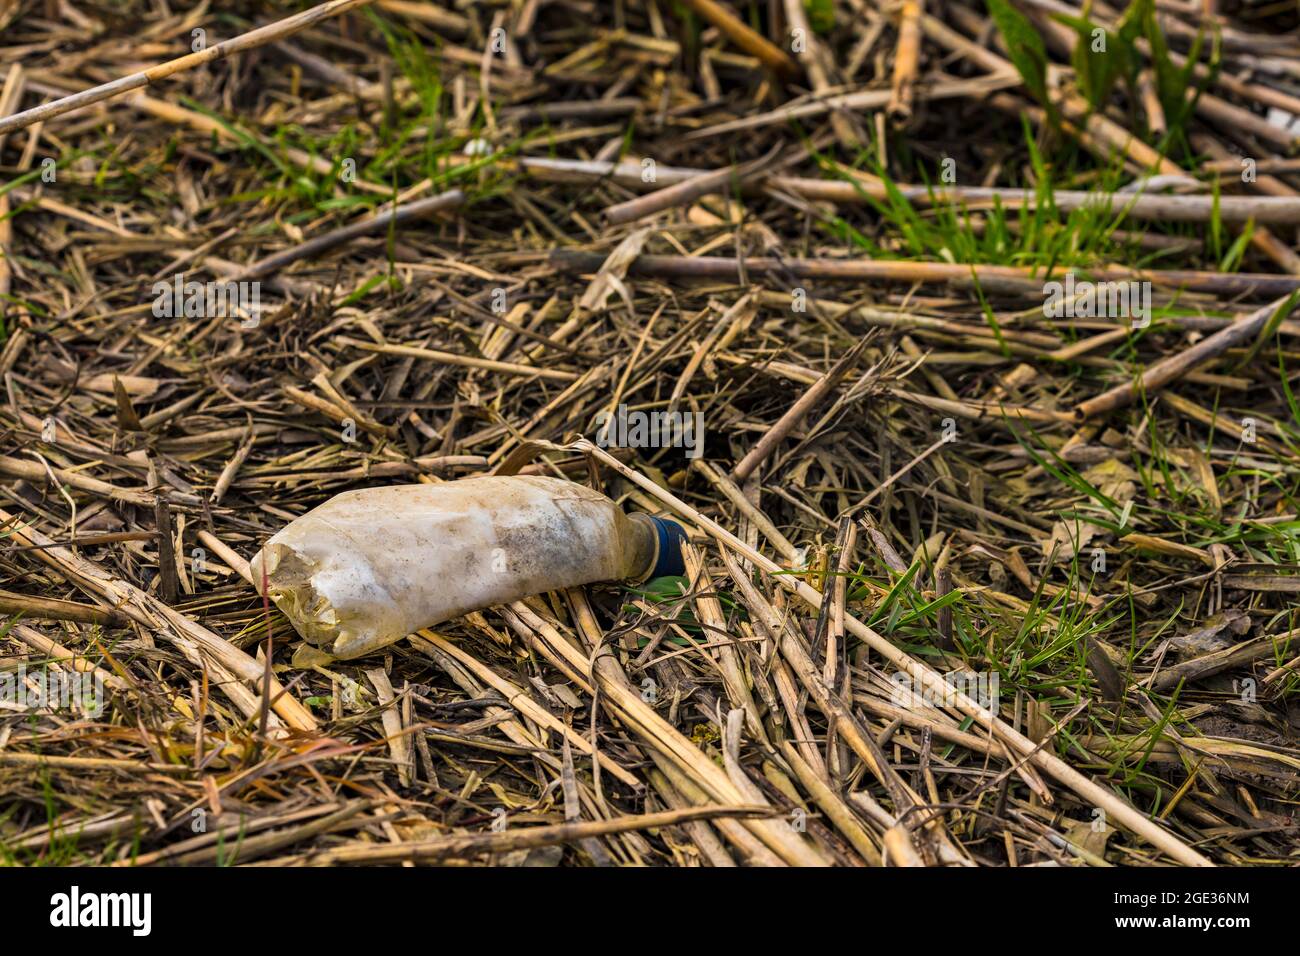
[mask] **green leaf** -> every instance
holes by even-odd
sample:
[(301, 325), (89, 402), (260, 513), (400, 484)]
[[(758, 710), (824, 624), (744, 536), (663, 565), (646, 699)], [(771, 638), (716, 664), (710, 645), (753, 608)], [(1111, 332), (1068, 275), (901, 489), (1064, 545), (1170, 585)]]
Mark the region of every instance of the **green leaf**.
[(1047, 111), (1054, 125), (1056, 121), (1056, 110), (1048, 95), (1047, 84), (1047, 69), (1048, 59), (1043, 40), (1031, 21), (1016, 9), (1006, 0), (987, 0), (988, 10), (1000, 33), (1013, 63), (1030, 93)]
[(1244, 226), (1241, 233), (1228, 250), (1220, 263), (1218, 271), (1225, 273), (1237, 272), (1240, 267), (1242, 260), (1255, 232), (1255, 225), (1252, 217)]
[(629, 588), (628, 590), (641, 596), (651, 603), (667, 603), (681, 600), (683, 594), (688, 593), (690, 588), (689, 581), (685, 576), (663, 576), (648, 580), (637, 588)]
[(1136, 86), (1138, 58), (1130, 36), (1123, 28), (1118, 32), (1111, 32), (1084, 18), (1055, 13), (1052, 18), (1074, 29), (1078, 36), (1071, 58), (1076, 74), (1079, 89), (1093, 110), (1103, 108), (1117, 81), (1123, 78), (1131, 90)]
[[(1158, 22), (1154, 0), (1135, 0), (1126, 14), (1126, 20), (1131, 16), (1150, 46), (1150, 54), (1157, 92), (1170, 134), (1180, 132), (1193, 111), (1201, 93), (1217, 72), (1219, 63), (1218, 41), (1216, 32), (1215, 48), (1209, 60), (1209, 75), (1201, 85), (1194, 82), (1196, 66), (1200, 60), (1204, 37), (1204, 31), (1199, 29), (1188, 53), (1185, 66), (1180, 69), (1172, 60), (1161, 28)], [(1189, 89), (1194, 91), (1193, 97), (1186, 96)]]
[(804, 9), (811, 28), (815, 33), (822, 34), (828, 33), (834, 28), (835, 18), (834, 0), (803, 0)]

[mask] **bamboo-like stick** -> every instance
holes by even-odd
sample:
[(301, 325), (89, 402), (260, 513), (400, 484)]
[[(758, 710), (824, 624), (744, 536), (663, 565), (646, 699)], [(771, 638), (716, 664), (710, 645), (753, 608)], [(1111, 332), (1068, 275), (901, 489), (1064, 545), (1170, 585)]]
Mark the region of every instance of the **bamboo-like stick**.
[(469, 18), (461, 14), (448, 10), (436, 3), (420, 2), (413, 0), (379, 0), (378, 6), (385, 11), (414, 19), (427, 24), (441, 31), (453, 32), (462, 35), (469, 32), (471, 25)]
[[(758, 257), (742, 259), (703, 256), (641, 255), (627, 269), (630, 275), (666, 278), (742, 280), (742, 276), (787, 279), (813, 279), (848, 282), (917, 283), (944, 283), (963, 288), (978, 286), (986, 290), (1025, 293), (1049, 280), (1050, 276), (1040, 268), (979, 264), (849, 259), (781, 259)], [(1226, 274), (1184, 270), (1142, 270), (1105, 267), (1053, 271), (1052, 276), (1062, 276), (1069, 270), (1097, 282), (1147, 281), (1157, 288), (1228, 295), (1281, 296), (1300, 289), (1300, 277), (1252, 273)], [(557, 249), (550, 254), (550, 263), (565, 272), (586, 273), (595, 272), (603, 261), (602, 255)]]
[(712, 0), (684, 0), (685, 4), (701, 17), (716, 27), (738, 47), (756, 58), (784, 79), (791, 79), (799, 75), (799, 64), (784, 51), (756, 32), (726, 9)]
[(924, 0), (903, 0), (899, 16), (898, 37), (892, 76), (891, 96), (887, 106), (887, 112), (896, 123), (906, 122), (912, 116), (912, 107), (921, 49), (921, 19), (924, 13)]
[(131, 621), (127, 616), (115, 610), (50, 598), (46, 598), (0, 590), (0, 615), (22, 614), (26, 619), (71, 621), (106, 626), (125, 626)]
[(388, 343), (377, 344), (340, 336), (335, 340), (342, 344), (363, 350), (405, 356), (447, 364), (526, 376), (533, 376), (560, 381), (574, 381), (580, 377), (577, 373), (542, 367), (536, 367), (510, 362), (492, 360), (427, 348)]
[(1148, 129), (1153, 136), (1162, 137), (1167, 131), (1167, 124), (1163, 107), (1156, 90), (1154, 75), (1152, 70), (1148, 68), (1141, 71), (1137, 79), (1137, 92), (1142, 111), (1145, 115)]
[[(51, 659), (70, 667), (79, 672), (93, 675), (113, 690), (122, 691), (128, 690), (131, 685), (116, 674), (99, 668), (85, 654), (77, 654), (33, 628), (23, 624), (15, 624), (8, 630), (8, 636), (16, 639)], [(52, 759), (39, 754), (8, 754), (7, 758), (22, 764), (25, 760), (42, 761)], [(131, 769), (138, 769), (139, 764), (133, 764)], [(173, 771), (181, 768), (172, 766)], [(95, 758), (81, 758), (93, 761)]]
[(84, 534), (43, 545), (12, 546), (0, 548), (0, 554), (6, 554), (38, 550), (50, 547), (85, 547), (104, 544), (134, 541), (152, 541), (157, 537), (154, 531), (129, 531), (127, 532), (112, 532), (96, 534)]
[[(1207, 195), (1168, 195), (1060, 190), (1053, 192), (1052, 202), (1062, 213), (1084, 208), (1100, 208), (1118, 217), (1167, 222), (1209, 222), (1215, 213), (1215, 198)], [(528, 157), (518, 161), (517, 166), (532, 177), (549, 182), (592, 182), (605, 178), (628, 188), (646, 189), (640, 165), (633, 162), (586, 161)], [(865, 181), (827, 180), (776, 174), (742, 184), (745, 190), (778, 190), (806, 199), (848, 204), (865, 204), (870, 200), (884, 201), (888, 195), (884, 184)], [(926, 208), (951, 203), (991, 206), (996, 201), (1009, 210), (1038, 208), (1037, 195), (1024, 189), (1004, 187), (929, 186), (900, 183), (894, 186), (907, 201)], [(1224, 223), (1300, 225), (1300, 196), (1219, 196), (1217, 203), (1219, 219)], [(662, 191), (698, 177), (726, 172), (657, 164), (655, 189)]]
[[(1300, 136), (1284, 127), (1269, 122), (1264, 118), (1204, 91), (1196, 101), (1195, 111), (1241, 143), (1241, 134), (1246, 134), (1264, 142), (1269, 142), (1287, 151), (1294, 150), (1300, 143)], [(1189, 90), (1188, 99), (1195, 93)]]
[(358, 221), (338, 228), (250, 264), (234, 275), (227, 277), (226, 281), (240, 281), (258, 279), (274, 274), (292, 263), (311, 257), (362, 236), (383, 233), (392, 225), (427, 217), (439, 211), (457, 208), (465, 202), (465, 194), (458, 188), (438, 195), (384, 210)]
[[(887, 105), (892, 95), (890, 90), (869, 89), (843, 94), (778, 108), (769, 112), (724, 123), (691, 132), (682, 138), (692, 141), (729, 133), (818, 116), (838, 111), (854, 111), (879, 109)], [(932, 100), (967, 96), (976, 97), (1019, 86), (1022, 81), (1013, 72), (965, 80), (938, 82), (925, 88), (925, 98)]]
[(608, 225), (621, 224), (644, 218), (664, 210), (688, 204), (703, 196), (724, 191), (732, 181), (742, 182), (757, 175), (775, 157), (773, 152), (757, 160), (711, 171), (703, 171), (700, 175), (682, 179), (676, 183), (624, 202), (605, 208), (603, 216)]
[[(12, 234), (11, 201), (7, 193), (0, 196), (0, 301), (7, 301), (12, 288), (13, 268), (10, 262)], [(0, 89), (0, 116), (8, 114), (14, 110), (20, 102), (26, 87), (26, 75), (20, 61), (14, 63), (7, 71), (3, 85)], [(0, 151), (3, 150), (5, 137), (0, 134)], [(8, 369), (0, 369), (1, 374)]]
[(857, 361), (866, 345), (863, 339), (841, 357), (830, 370), (804, 393), (759, 440), (733, 469), (731, 478), (740, 485), (767, 459), (781, 442), (818, 402), (830, 392)]
[(157, 549), (159, 572), (159, 593), (161, 600), (170, 605), (176, 603), (180, 595), (179, 577), (177, 573), (171, 515), (170, 503), (164, 495), (157, 495), (154, 500), (154, 508), (157, 536)]
[(386, 865), (403, 862), (429, 862), (576, 842), (585, 839), (639, 830), (652, 830), (704, 820), (734, 819), (751, 820), (775, 816), (776, 812), (770, 807), (747, 805), (705, 805), (638, 815), (618, 816), (610, 819), (519, 828), (497, 832), (463, 834), (392, 844), (355, 841), (326, 849), (308, 851), (302, 854), (263, 861), (266, 866), (337, 866)]
[(153, 496), (137, 489), (124, 488), (70, 469), (51, 467), (47, 470), (39, 462), (23, 460), (0, 456), (0, 476), (20, 479), (37, 484), (49, 484), (55, 481), (84, 492), (108, 499), (121, 501), (141, 507), (152, 508), (154, 503)]
[[(1223, 158), (1203, 163), (1200, 168), (1200, 172), (1236, 176), (1241, 173), (1245, 157), (1228, 154), (1225, 149)], [(1275, 173), (1300, 173), (1300, 158), (1286, 159), (1273, 158), (1260, 160), (1255, 163), (1255, 169), (1258, 174)]]
[[(1094, 192), (1079, 190), (1058, 190), (1051, 197), (1058, 210), (1068, 212), (1083, 208), (1099, 208), (1117, 216), (1156, 221), (1183, 222), (1209, 222), (1214, 215), (1215, 198), (1207, 195), (1170, 195)], [(1008, 209), (1037, 207), (1037, 197), (1021, 189), (1002, 187), (955, 187), (937, 188), (899, 183), (896, 188), (908, 201), (924, 206), (935, 206), (947, 203), (992, 204), (995, 200)], [(1269, 196), (1219, 196), (1218, 203), (1220, 222), (1237, 224), (1253, 220), (1257, 223), (1300, 225), (1300, 198)], [(807, 199), (820, 199), (835, 202), (866, 202), (864, 195), (881, 201), (886, 195), (884, 184), (876, 184), (783, 177), (774, 177), (767, 182), (774, 188), (785, 188)]]
[(201, 50), (4, 118), (0, 120), (0, 135), (4, 135), (155, 83), (160, 80), (210, 62), (287, 38), (325, 20), (369, 3), (374, 0), (329, 0), (320, 5)]
[[(822, 42), (810, 25), (804, 6), (805, 0), (784, 0), (784, 11), (791, 36), (801, 35), (803, 39), (802, 49), (792, 45), (795, 57), (802, 66), (814, 94), (821, 96), (833, 95), (835, 65), (833, 51)], [(852, 149), (860, 145), (861, 140), (847, 116), (842, 113), (833, 113), (830, 120), (837, 139), (846, 149)]]
[(256, 586), (248, 561), (210, 532), (206, 530), (199, 530), (197, 534), (198, 540), (217, 555), (222, 561), (249, 584)]
[(1149, 394), (1176, 380), (1198, 366), (1220, 355), (1230, 348), (1249, 341), (1259, 334), (1271, 320), (1283, 319), (1300, 304), (1294, 296), (1286, 296), (1257, 310), (1183, 351), (1169, 356), (1153, 364), (1144, 372), (1139, 381), (1118, 386), (1077, 406), (1075, 413), (1076, 419), (1083, 420), (1129, 405), (1141, 394)]

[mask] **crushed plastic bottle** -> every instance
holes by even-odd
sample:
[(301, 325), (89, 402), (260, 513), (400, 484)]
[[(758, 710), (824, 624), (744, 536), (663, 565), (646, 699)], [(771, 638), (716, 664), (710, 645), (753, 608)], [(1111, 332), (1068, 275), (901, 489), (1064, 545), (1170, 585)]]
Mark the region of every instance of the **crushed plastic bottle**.
[(653, 577), (683, 573), (680, 545), (686, 534), (676, 522), (644, 514), (627, 515), (608, 497), (582, 485), (551, 477), (491, 476), (442, 483), (378, 487), (342, 493), (293, 521), (269, 539), (250, 564), (259, 593), (264, 589), (305, 640), (337, 659), (351, 659), (370, 653), (415, 632), (473, 611), (544, 592), (603, 581), (641, 582)]

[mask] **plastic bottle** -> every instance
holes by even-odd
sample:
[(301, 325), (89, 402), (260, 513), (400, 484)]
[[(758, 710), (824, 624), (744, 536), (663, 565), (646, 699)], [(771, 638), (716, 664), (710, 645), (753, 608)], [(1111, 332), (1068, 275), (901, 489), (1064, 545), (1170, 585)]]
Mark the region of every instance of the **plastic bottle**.
[(602, 581), (640, 582), (652, 577), (683, 573), (680, 545), (685, 533), (677, 523), (643, 514), (625, 515), (610, 498), (585, 486), (551, 477), (491, 476), (442, 483), (378, 487), (342, 493), (288, 524), (271, 538), (250, 564), (258, 592), (265, 590), (303, 638), (337, 659), (353, 659), (399, 640), (412, 632), (480, 609), (548, 591)]

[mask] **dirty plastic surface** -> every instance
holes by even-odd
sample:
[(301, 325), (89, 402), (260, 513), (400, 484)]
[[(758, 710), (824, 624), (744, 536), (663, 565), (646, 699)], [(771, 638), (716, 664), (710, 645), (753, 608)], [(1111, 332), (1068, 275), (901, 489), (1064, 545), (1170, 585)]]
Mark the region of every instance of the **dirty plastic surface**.
[(611, 499), (584, 486), (554, 477), (492, 476), (443, 483), (379, 487), (342, 493), (288, 524), (251, 561), (254, 583), (262, 591), (264, 568), (268, 594), (303, 638), (337, 659), (360, 657), (418, 630), (476, 610), (539, 593), (601, 581), (642, 580), (655, 565), (658, 545), (654, 523), (645, 515), (625, 515)]

